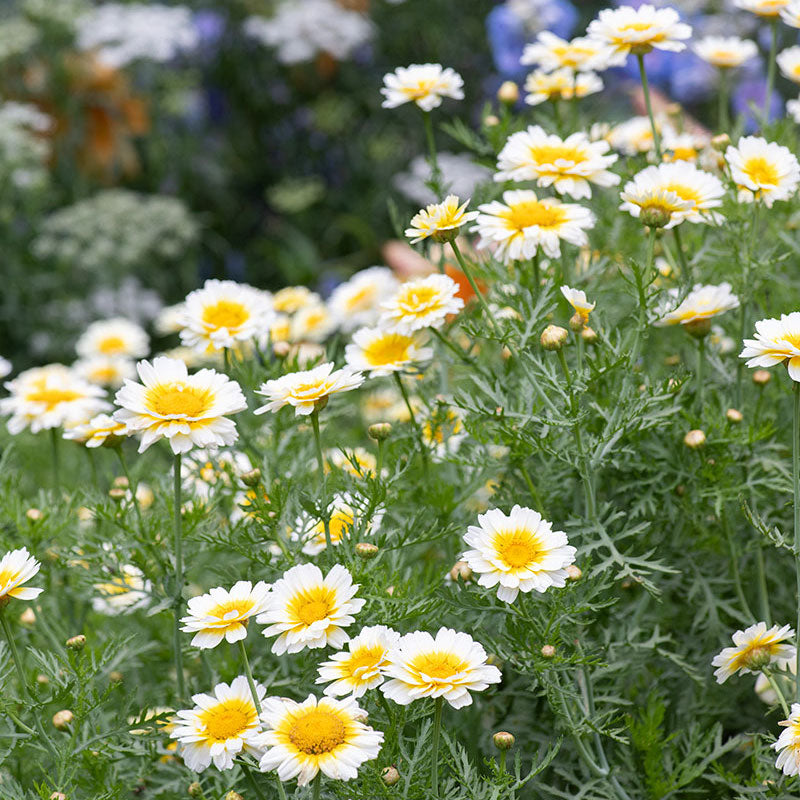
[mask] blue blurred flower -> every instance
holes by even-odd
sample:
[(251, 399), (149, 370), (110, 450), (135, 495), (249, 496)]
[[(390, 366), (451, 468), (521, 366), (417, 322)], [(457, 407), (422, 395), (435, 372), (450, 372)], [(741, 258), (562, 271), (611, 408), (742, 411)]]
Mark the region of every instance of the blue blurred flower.
[[(735, 114), (744, 118), (744, 128), (746, 133), (752, 133), (759, 129), (760, 125), (756, 116), (761, 114), (766, 99), (766, 80), (763, 76), (739, 81), (734, 90), (732, 97), (732, 104)], [(773, 90), (770, 100), (770, 106), (769, 117), (770, 121), (780, 118), (783, 114), (783, 101), (777, 91)], [(752, 104), (756, 109), (756, 114), (753, 113)]]

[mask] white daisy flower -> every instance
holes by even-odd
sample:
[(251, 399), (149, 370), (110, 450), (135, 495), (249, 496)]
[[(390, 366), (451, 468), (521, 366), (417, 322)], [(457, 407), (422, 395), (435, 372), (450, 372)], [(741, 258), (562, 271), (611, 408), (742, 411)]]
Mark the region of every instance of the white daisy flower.
[(19, 549), (5, 553), (0, 561), (0, 607), (6, 603), (10, 597), (22, 600), (33, 600), (44, 590), (40, 588), (25, 588), (21, 585), (26, 583), (38, 573), (40, 568), (40, 563), (28, 553), (28, 549), (24, 547)]
[(800, 703), (792, 703), (789, 719), (777, 723), (784, 728), (776, 742), (770, 746), (779, 753), (775, 766), (785, 774), (790, 776), (800, 774)]
[(589, 303), (584, 291), (572, 288), (563, 284), (560, 288), (561, 293), (567, 301), (580, 316), (584, 325), (588, 322), (589, 314), (596, 308), (596, 303)]
[(404, 635), (388, 655), (389, 663), (384, 672), (389, 679), (379, 687), (386, 697), (401, 705), (407, 705), (415, 700), (425, 697), (443, 697), (454, 709), (472, 704), (471, 692), (485, 690), (491, 684), (499, 683), (502, 678), (499, 668), (487, 663), (488, 658), (483, 646), (467, 634), (442, 627), (434, 638), (430, 633), (418, 631)]
[(298, 703), (286, 698), (267, 698), (263, 705), (262, 717), (266, 728), (259, 741), (265, 751), (259, 765), (262, 772), (277, 770), (278, 779), (285, 782), (297, 777), (298, 786), (305, 786), (321, 772), (331, 779), (347, 781), (357, 777), (359, 768), (364, 762), (377, 758), (383, 742), (383, 734), (365, 725), (366, 714), (356, 703), (354, 699), (338, 700), (328, 697), (318, 699), (310, 694), (304, 702)]
[(96, 356), (112, 356), (130, 359), (137, 359), (146, 356), (149, 351), (149, 338), (143, 329), (138, 325), (124, 318), (113, 318), (90, 324), (76, 343), (76, 351), (80, 357), (86, 359)]
[(112, 616), (139, 608), (148, 602), (152, 584), (144, 576), (142, 570), (133, 565), (123, 564), (104, 582), (94, 584), (93, 588), (98, 594), (92, 598), (92, 607), (94, 611), (108, 616)]
[(790, 5), (790, 0), (734, 0), (734, 6), (764, 17), (776, 17), (785, 9)]
[(247, 406), (239, 384), (222, 374), (210, 369), (203, 369), (190, 376), (183, 361), (158, 356), (152, 362), (142, 361), (136, 366), (142, 383), (129, 381), (116, 393), (115, 401), (121, 408), (113, 414), (116, 420), (125, 423), (128, 435), (141, 435), (139, 452), (143, 452), (156, 441), (166, 437), (174, 454), (186, 452), (195, 447), (213, 448), (233, 444), (238, 437), (234, 422), (225, 416), (244, 410)]
[[(732, 293), (730, 283), (724, 282), (719, 285), (706, 285), (696, 284), (691, 291), (675, 309), (667, 313), (654, 324), (658, 326), (683, 325), (690, 331), (694, 329), (704, 333), (710, 332), (710, 320), (715, 317), (725, 312), (739, 307), (740, 303), (738, 297)], [(670, 297), (676, 299), (679, 295), (679, 290), (670, 290)]]
[(439, 106), (445, 97), (459, 100), (463, 99), (463, 81), (460, 75), (450, 68), (444, 68), (439, 64), (428, 63), (424, 64), (413, 64), (407, 67), (399, 67), (392, 73), (387, 73), (384, 77), (384, 86), (380, 89), (384, 97), (382, 108), (394, 108), (409, 102), (414, 102), (424, 111), (430, 111)]
[(553, 71), (563, 68), (567, 68), (577, 72), (600, 71), (624, 63), (625, 58), (624, 54), (619, 54), (614, 47), (597, 39), (582, 37), (567, 41), (548, 31), (540, 31), (534, 43), (525, 46), (520, 62), (523, 65), (536, 65), (546, 71)]
[(351, 695), (354, 699), (363, 696), (368, 690), (376, 688), (384, 681), (386, 668), (389, 663), (388, 654), (399, 642), (400, 634), (388, 627), (381, 625), (362, 628), (358, 635), (350, 640), (345, 649), (332, 655), (331, 659), (320, 664), (316, 684), (328, 684), (324, 690), (324, 695), (335, 696)]
[(740, 38), (735, 36), (711, 36), (704, 37), (693, 44), (693, 50), (701, 58), (708, 63), (720, 69), (728, 69), (735, 68), (754, 58), (758, 55), (758, 47), (754, 41)]
[(231, 644), (246, 638), (249, 620), (266, 610), (270, 586), (261, 580), (254, 585), (249, 581), (237, 581), (230, 590), (217, 587), (202, 595), (191, 598), (188, 602), (188, 615), (180, 619), (184, 625), (180, 630), (195, 634), (191, 644), (201, 649), (209, 649), (215, 647), (224, 640)]
[(161, 336), (166, 336), (180, 332), (183, 326), (184, 308), (184, 303), (181, 303), (163, 307), (159, 312), (154, 321), (154, 327), (157, 333)]
[(370, 326), (376, 323), (380, 314), (380, 304), (393, 295), (399, 284), (391, 270), (387, 267), (375, 266), (357, 272), (347, 281), (337, 286), (332, 293), (328, 302), (328, 307), (342, 330), (348, 332), (363, 326)]
[(560, 194), (567, 194), (575, 199), (590, 198), (592, 193), (590, 184), (607, 187), (619, 184), (620, 177), (607, 169), (618, 160), (617, 154), (607, 154), (611, 146), (604, 140), (592, 142), (584, 132), (575, 133), (564, 139), (554, 134), (549, 134), (539, 126), (530, 126), (525, 130), (511, 135), (499, 154), (495, 181), (522, 181), (535, 180), (540, 187), (552, 186)]
[(362, 478), (366, 476), (374, 477), (377, 466), (377, 461), (375, 455), (362, 447), (356, 447), (352, 449), (342, 450), (338, 449), (330, 450), (325, 454), (326, 467), (345, 471), (355, 478)]
[[(707, 138), (687, 131), (679, 133), (668, 127), (665, 131), (661, 142), (662, 150), (662, 158), (664, 162), (679, 161), (697, 162), (710, 142)], [(715, 158), (719, 156), (713, 151)]]
[(12, 366), (11, 362), (4, 358), (0, 356), (0, 378), (3, 378), (10, 374), (12, 370)]
[(266, 335), (273, 320), (274, 314), (268, 293), (233, 281), (212, 279), (206, 281), (202, 287), (190, 293), (186, 298), (181, 319), (182, 328), (180, 334), (182, 343), (203, 354), (211, 354), (241, 346)]
[(657, 8), (649, 4), (642, 4), (637, 8), (625, 6), (600, 11), (598, 17), (589, 24), (587, 31), (590, 38), (607, 44), (620, 53), (644, 54), (654, 49), (676, 52), (684, 50), (686, 46), (684, 41), (691, 37), (691, 26), (681, 22), (678, 12), (671, 8)]
[(746, 201), (748, 197), (762, 200), (767, 207), (771, 207), (775, 201), (788, 199), (795, 194), (800, 178), (800, 166), (796, 157), (788, 148), (760, 137), (747, 136), (740, 139), (735, 147), (730, 144), (725, 153), (725, 158), (730, 168), (732, 180), (747, 193), (740, 192), (740, 201)]
[(135, 363), (126, 357), (98, 355), (76, 361), (72, 367), (76, 375), (93, 384), (116, 389), (123, 385), (125, 380), (134, 378), (136, 374)]
[(481, 238), (480, 247), (495, 245), (494, 257), (506, 264), (519, 260), (530, 260), (540, 247), (548, 258), (558, 257), (561, 252), (560, 240), (582, 247), (589, 243), (585, 230), (594, 226), (595, 218), (591, 211), (580, 205), (562, 202), (554, 198), (538, 198), (533, 190), (513, 190), (504, 192), (502, 202), (496, 201), (478, 206), (481, 213), (473, 230), (478, 232)]
[(268, 599), (268, 608), (256, 618), (258, 623), (270, 626), (263, 631), (265, 637), (278, 636), (272, 647), (272, 652), (279, 655), (298, 652), (305, 648), (314, 649), (330, 646), (339, 649), (350, 639), (343, 629), (356, 621), (352, 615), (358, 613), (365, 603), (364, 599), (354, 597), (360, 585), (353, 583), (349, 571), (340, 564), (335, 565), (325, 577), (314, 564), (303, 564), (290, 568), (274, 585)]
[(793, 99), (786, 102), (786, 109), (788, 113), (791, 117), (795, 123), (800, 124), (800, 98), (796, 99)]
[(324, 341), (336, 329), (337, 320), (324, 303), (308, 304), (299, 310), (292, 316), (290, 324), (290, 341), (301, 342), (313, 342), (318, 343)]
[(382, 304), (383, 313), (379, 324), (393, 331), (408, 335), (424, 328), (441, 328), (445, 323), (448, 315), (457, 314), (464, 306), (463, 300), (457, 296), (460, 287), (449, 277), (442, 274), (435, 274), (422, 278), (413, 279), (401, 285), (393, 296)]
[(789, 26), (795, 28), (800, 28), (800, 0), (790, 0), (779, 10), (781, 21)]
[(800, 83), (800, 46), (795, 45), (784, 50), (777, 55), (776, 62), (781, 71), (786, 78), (795, 83)]
[(363, 383), (364, 378), (361, 373), (355, 372), (348, 367), (334, 371), (334, 363), (330, 362), (317, 366), (310, 370), (291, 373), (264, 383), (256, 393), (269, 398), (269, 403), (254, 410), (256, 415), (270, 411), (275, 412), (287, 404), (294, 407), (296, 416), (308, 415), (325, 403), (331, 395), (355, 389)]
[(580, 99), (603, 90), (603, 82), (595, 72), (582, 72), (576, 73), (567, 67), (552, 72), (538, 69), (526, 76), (524, 87), (526, 94), (524, 99), (526, 104), (534, 106), (549, 101)]
[(467, 435), (461, 414), (455, 408), (439, 405), (420, 422), (421, 437), (424, 444), (432, 449), (437, 458), (444, 458), (455, 453)]
[(479, 577), (478, 584), (487, 588), (497, 587), (497, 598), (505, 602), (513, 602), (520, 591), (526, 593), (533, 590), (542, 593), (552, 586), (561, 587), (565, 585), (568, 574), (565, 568), (575, 561), (576, 548), (569, 545), (565, 532), (552, 530), (552, 524), (543, 519), (537, 511), (515, 505), (508, 516), (499, 509), (493, 509), (477, 517), (479, 526), (470, 526), (464, 540), (475, 549), (464, 552), (462, 558)]
[(717, 669), (713, 674), (720, 685), (735, 674), (756, 673), (772, 663), (793, 657), (796, 652), (794, 646), (784, 642), (794, 636), (794, 631), (789, 624), (782, 627), (774, 625), (768, 629), (766, 623), (760, 622), (750, 626), (746, 629), (736, 631), (732, 637), (734, 646), (725, 648), (713, 658), (712, 663)]
[(103, 445), (110, 446), (116, 446), (126, 435), (126, 424), (117, 421), (107, 414), (100, 414), (93, 417), (87, 422), (71, 426), (64, 431), (63, 438), (81, 443), (90, 448), (96, 448)]
[(410, 221), (410, 226), (405, 232), (412, 245), (429, 237), (433, 237), (437, 241), (449, 241), (457, 235), (459, 228), (475, 219), (479, 213), (474, 211), (466, 212), (469, 203), (469, 199), (462, 204), (456, 195), (450, 194), (440, 203), (429, 204), (426, 208), (420, 210)]
[[(654, 138), (651, 124), (647, 116), (636, 116), (613, 127), (607, 134), (607, 138), (613, 149), (629, 156), (633, 156), (645, 153), (651, 153), (654, 149)], [(657, 131), (662, 139), (666, 138), (669, 133), (676, 133), (668, 121), (657, 116), (654, 119)]]
[(273, 295), (272, 300), (272, 304), (275, 311), (284, 314), (290, 315), (309, 305), (316, 305), (322, 303), (321, 297), (304, 286), (290, 286), (282, 289)]
[(788, 374), (792, 380), (800, 382), (800, 312), (793, 312), (787, 315), (781, 315), (780, 319), (764, 319), (755, 323), (756, 334), (754, 339), (745, 339), (743, 343), (744, 347), (739, 357), (748, 359), (745, 366), (764, 368), (787, 362)]
[[(212, 694), (197, 694), (192, 697), (195, 707), (189, 710), (181, 710), (176, 713), (174, 728), (169, 735), (178, 741), (181, 755), (187, 768), (200, 773), (213, 763), (218, 770), (233, 769), (235, 757), (244, 752), (260, 758), (263, 752), (259, 742), (261, 726), (247, 678), (240, 675), (230, 684), (220, 683), (214, 689)], [(260, 703), (266, 692), (265, 688), (256, 682), (256, 692)]]
[(366, 373), (371, 377), (388, 376), (395, 372), (413, 371), (418, 364), (430, 361), (433, 357), (433, 348), (425, 346), (419, 334), (405, 334), (377, 327), (375, 328), (362, 328), (354, 333), (352, 342), (345, 347), (345, 360), (351, 369)]

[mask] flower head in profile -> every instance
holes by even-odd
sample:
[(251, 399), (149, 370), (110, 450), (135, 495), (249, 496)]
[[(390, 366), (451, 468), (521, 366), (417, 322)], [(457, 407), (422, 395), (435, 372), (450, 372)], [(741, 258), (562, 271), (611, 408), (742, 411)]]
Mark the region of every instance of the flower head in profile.
[(382, 108), (394, 108), (409, 102), (413, 102), (424, 111), (430, 111), (439, 106), (444, 98), (463, 99), (463, 81), (460, 75), (450, 68), (443, 68), (440, 64), (426, 63), (397, 68), (393, 73), (386, 74), (381, 92), (384, 96)]
[(712, 666), (718, 667), (714, 674), (718, 683), (722, 683), (735, 674), (756, 673), (775, 662), (788, 659), (796, 654), (794, 646), (785, 642), (794, 636), (794, 630), (788, 625), (781, 627), (774, 625), (770, 628), (762, 621), (745, 629), (737, 631), (732, 635), (734, 646), (724, 648), (712, 661)]
[(125, 424), (128, 435), (139, 434), (141, 438), (139, 452), (143, 452), (156, 441), (166, 438), (174, 454), (186, 452), (195, 447), (213, 448), (233, 444), (238, 437), (235, 424), (226, 416), (246, 409), (246, 401), (238, 383), (211, 369), (203, 369), (191, 375), (182, 361), (165, 357), (156, 357), (153, 362), (143, 361), (136, 365), (141, 383), (128, 380), (116, 394), (115, 401), (120, 408), (114, 415), (114, 419)]
[(532, 259), (540, 247), (547, 257), (560, 256), (562, 240), (581, 247), (589, 243), (585, 230), (594, 226), (595, 218), (591, 211), (581, 205), (562, 202), (555, 198), (540, 198), (531, 190), (510, 190), (503, 193), (503, 202), (496, 201), (478, 206), (481, 213), (473, 230), (478, 232), (481, 238), (480, 247), (495, 246), (494, 257), (506, 264), (516, 260)]
[[(259, 758), (263, 751), (259, 745), (260, 723), (247, 678), (240, 675), (230, 684), (220, 683), (214, 689), (212, 694), (197, 694), (192, 697), (195, 707), (188, 710), (181, 710), (176, 713), (175, 726), (169, 735), (178, 741), (182, 757), (187, 767), (196, 772), (201, 772), (213, 763), (218, 770), (233, 769), (235, 757), (244, 752)], [(267, 690), (256, 682), (256, 692), (260, 702)]]
[(464, 540), (474, 549), (466, 551), (462, 557), (479, 577), (478, 584), (487, 588), (497, 587), (497, 597), (504, 602), (513, 602), (521, 591), (525, 593), (532, 591), (543, 592), (549, 588), (564, 586), (568, 575), (566, 568), (575, 561), (576, 548), (568, 544), (566, 533), (552, 530), (552, 524), (543, 519), (537, 511), (515, 505), (508, 516), (497, 508), (478, 516), (478, 526), (470, 526)]
[(621, 58), (615, 48), (608, 44), (597, 39), (582, 37), (567, 41), (549, 31), (540, 31), (534, 43), (526, 45), (520, 61), (521, 65), (537, 65), (543, 70), (551, 72), (563, 68), (567, 68), (576, 72), (598, 71), (621, 64), (624, 60), (624, 53)]
[(137, 359), (146, 356), (149, 350), (149, 339), (145, 331), (138, 325), (124, 318), (113, 318), (91, 323), (76, 344), (76, 351), (81, 358), (87, 359), (97, 356), (114, 357), (130, 359)]
[[(695, 335), (704, 335), (710, 332), (712, 319), (725, 312), (739, 307), (740, 303), (738, 297), (732, 293), (730, 283), (724, 282), (718, 285), (695, 285), (692, 290), (677, 307), (667, 313), (654, 324), (658, 326), (683, 325), (687, 331)], [(670, 293), (672, 298), (677, 298), (679, 292), (675, 290)]]
[(760, 200), (769, 208), (776, 201), (789, 199), (795, 193), (800, 182), (800, 166), (795, 155), (786, 147), (759, 137), (748, 136), (740, 139), (735, 147), (731, 144), (724, 154), (731, 172), (731, 177), (740, 189), (739, 196), (740, 201)]
[(107, 414), (98, 414), (87, 422), (68, 427), (62, 436), (66, 439), (76, 441), (90, 448), (96, 448), (102, 446), (114, 447), (126, 436), (126, 425)]
[(734, 5), (743, 10), (751, 12), (759, 16), (766, 17), (776, 17), (786, 8), (790, 5), (790, 0), (734, 0)]
[(25, 600), (35, 599), (44, 590), (40, 588), (26, 588), (22, 586), (36, 575), (40, 568), (40, 563), (28, 553), (28, 549), (24, 547), (6, 553), (0, 560), (0, 608), (8, 602), (10, 598)]
[(265, 610), (270, 586), (261, 580), (254, 585), (249, 581), (237, 581), (229, 591), (219, 586), (203, 595), (191, 598), (188, 602), (188, 615), (180, 619), (183, 624), (182, 631), (193, 633), (192, 645), (202, 649), (209, 649), (215, 647), (224, 640), (232, 644), (246, 638), (249, 620)]
[(331, 395), (355, 389), (363, 383), (364, 378), (362, 374), (347, 367), (340, 370), (334, 370), (334, 362), (327, 362), (309, 370), (291, 373), (264, 383), (256, 393), (266, 397), (269, 402), (255, 410), (254, 414), (262, 414), (269, 411), (274, 412), (286, 405), (294, 407), (296, 416), (308, 415), (325, 405)]
[(385, 669), (388, 680), (379, 687), (386, 697), (401, 705), (407, 705), (415, 700), (425, 697), (442, 697), (454, 708), (460, 708), (472, 704), (471, 692), (484, 691), (489, 685), (499, 683), (502, 677), (499, 669), (487, 663), (488, 657), (482, 645), (468, 635), (442, 626), (434, 638), (430, 633), (418, 631), (404, 635), (388, 655), (389, 664)]
[(595, 72), (583, 72), (575, 73), (572, 69), (563, 68), (552, 72), (538, 69), (529, 74), (526, 78), (524, 86), (526, 93), (524, 100), (526, 104), (534, 106), (547, 101), (551, 101), (579, 99), (603, 90), (603, 82)]
[(781, 315), (780, 319), (764, 319), (755, 323), (756, 334), (754, 339), (745, 339), (740, 358), (747, 358), (747, 367), (770, 367), (786, 361), (789, 376), (792, 380), (800, 382), (800, 312), (793, 312), (787, 315)]
[(558, 135), (548, 133), (539, 126), (530, 126), (525, 130), (511, 135), (498, 156), (497, 172), (493, 178), (497, 181), (522, 181), (535, 180), (538, 186), (545, 187), (552, 186), (557, 193), (569, 195), (575, 199), (590, 198), (592, 194), (591, 183), (605, 188), (620, 183), (620, 177), (607, 169), (618, 160), (617, 154), (608, 154), (609, 144), (603, 140), (592, 142), (584, 132), (577, 132), (562, 140)]
[(376, 688), (384, 681), (386, 669), (389, 665), (388, 654), (399, 642), (400, 634), (388, 627), (380, 625), (363, 628), (358, 635), (350, 640), (345, 649), (332, 655), (330, 660), (323, 662), (319, 668), (319, 676), (316, 680), (316, 684), (327, 684), (323, 693), (330, 696), (339, 696), (350, 695), (355, 698), (363, 696), (368, 690)]
[(730, 69), (738, 67), (754, 58), (758, 55), (758, 47), (754, 41), (732, 36), (725, 37), (711, 35), (703, 38), (694, 43), (693, 50), (701, 59), (714, 66), (721, 69)]
[(92, 585), (96, 593), (92, 600), (92, 607), (94, 611), (110, 616), (114, 616), (131, 611), (142, 606), (148, 602), (152, 584), (146, 579), (142, 570), (132, 564), (121, 564), (105, 581)]
[(413, 245), (429, 237), (441, 242), (451, 241), (457, 235), (459, 228), (475, 219), (478, 213), (473, 211), (467, 213), (466, 209), (469, 203), (469, 199), (462, 204), (457, 196), (450, 194), (440, 203), (430, 204), (420, 211), (411, 219), (410, 227), (404, 232)]
[(450, 314), (457, 314), (465, 305), (458, 295), (459, 285), (446, 275), (434, 274), (426, 277), (410, 280), (400, 286), (393, 296), (382, 304), (383, 312), (379, 324), (387, 329), (408, 335), (424, 328), (441, 328)]
[(419, 333), (406, 334), (377, 327), (375, 328), (362, 328), (354, 333), (352, 342), (345, 347), (345, 360), (351, 369), (366, 373), (371, 377), (389, 376), (393, 373), (412, 370), (420, 364), (431, 360), (433, 356), (433, 349), (425, 346)]
[(789, 718), (777, 723), (784, 728), (777, 740), (771, 747), (779, 753), (775, 766), (786, 775), (800, 775), (800, 703), (792, 703)]
[(376, 323), (380, 315), (380, 305), (396, 292), (399, 282), (388, 267), (375, 266), (357, 272), (348, 280), (338, 285), (331, 294), (328, 304), (331, 313), (342, 330), (348, 332), (363, 326), (370, 326)]
[(589, 303), (584, 291), (575, 289), (563, 284), (560, 288), (561, 293), (579, 316), (583, 325), (587, 323), (591, 312), (596, 307), (596, 303)]
[(263, 705), (262, 719), (266, 728), (260, 739), (264, 753), (258, 766), (262, 772), (277, 770), (278, 779), (285, 782), (297, 777), (298, 786), (305, 786), (321, 772), (330, 779), (346, 781), (357, 777), (359, 768), (364, 762), (377, 758), (383, 742), (383, 733), (374, 730), (365, 724), (366, 715), (353, 698), (339, 700), (329, 697), (317, 698), (311, 694), (302, 704), (286, 698), (267, 698)]
[(353, 615), (359, 612), (365, 603), (364, 599), (354, 597), (360, 585), (353, 583), (349, 570), (337, 563), (325, 577), (314, 564), (302, 564), (291, 568), (275, 583), (269, 596), (266, 610), (257, 617), (257, 622), (268, 626), (263, 632), (266, 637), (278, 636), (271, 649), (276, 655), (299, 652), (305, 648), (313, 649), (331, 646), (339, 649), (350, 639), (345, 631), (355, 620)]
[(591, 38), (607, 44), (619, 53), (643, 54), (655, 49), (677, 52), (684, 50), (686, 46), (684, 42), (691, 37), (691, 26), (681, 22), (678, 12), (671, 8), (657, 8), (649, 4), (643, 4), (636, 8), (629, 6), (601, 10), (597, 18), (590, 23), (587, 32)]

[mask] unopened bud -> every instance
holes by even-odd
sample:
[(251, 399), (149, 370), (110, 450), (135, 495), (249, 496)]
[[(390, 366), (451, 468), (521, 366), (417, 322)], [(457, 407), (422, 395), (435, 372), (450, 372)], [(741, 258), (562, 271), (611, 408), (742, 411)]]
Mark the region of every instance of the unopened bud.
[(386, 588), (386, 592), (389, 596), (393, 596), (395, 591), (395, 589), (394, 585), (391, 585)]
[(737, 409), (733, 408), (729, 408), (726, 413), (726, 417), (729, 422), (733, 424), (740, 424), (743, 420), (743, 414)]
[(117, 488), (127, 489), (130, 487), (130, 483), (127, 477), (123, 475), (124, 476), (118, 476), (114, 478), (112, 485)]
[(497, 99), (502, 103), (508, 105), (514, 105), (519, 99), (520, 93), (518, 85), (514, 82), (509, 80), (502, 83), (497, 92)]
[(566, 567), (567, 576), (569, 580), (575, 581), (579, 580), (582, 576), (582, 571), (577, 565), (571, 564)]
[(355, 551), (360, 558), (365, 561), (374, 559), (379, 554), (379, 548), (374, 544), (366, 542), (360, 542), (355, 545)]
[(73, 636), (67, 639), (65, 644), (67, 648), (76, 651), (80, 651), (85, 647), (86, 641), (86, 636), (82, 634)]
[(108, 495), (113, 501), (118, 503), (125, 499), (127, 493), (125, 489), (120, 488), (116, 487), (109, 490)]
[(711, 331), (711, 319), (707, 318), (702, 319), (696, 319), (686, 323), (684, 327), (687, 333), (698, 339), (703, 338)]
[(487, 115), (484, 119), (484, 125), (487, 127), (494, 127), (500, 124), (500, 119), (496, 115), (492, 114), (493, 115)]
[(576, 332), (581, 331), (584, 327), (585, 323), (584, 318), (578, 311), (569, 319), (569, 325), (570, 329)]
[(556, 648), (552, 645), (543, 645), (540, 650), (542, 657), (549, 659), (554, 657), (556, 653)]
[(241, 478), (243, 483), (247, 486), (252, 488), (257, 486), (260, 484), (262, 475), (260, 469), (255, 468), (242, 474)]
[(124, 680), (124, 676), (120, 671), (114, 670), (109, 673), (109, 678), (110, 682), (115, 683), (120, 683)]
[(540, 339), (543, 349), (550, 351), (557, 351), (561, 350), (568, 337), (568, 333), (566, 329), (555, 325), (548, 325), (543, 332)]
[(49, 800), (67, 800), (67, 796), (64, 793), (56, 791), (50, 795)]
[(644, 225), (652, 229), (664, 228), (671, 220), (671, 214), (668, 209), (658, 206), (648, 206), (641, 209), (639, 219)]
[(36, 522), (41, 520), (44, 516), (43, 512), (37, 508), (29, 508), (25, 514), (28, 520), (32, 522)]
[(724, 152), (731, 143), (730, 136), (726, 133), (722, 133), (712, 137), (711, 142), (713, 149), (719, 152)]
[(387, 422), (372, 423), (368, 428), (368, 434), (374, 441), (384, 441), (390, 436), (392, 428), (391, 424)]
[(202, 798), (204, 794), (202, 787), (200, 783), (194, 780), (187, 788), (187, 793), (189, 797), (196, 798)]
[(47, 686), (50, 681), (48, 676), (43, 674), (38, 674), (36, 677), (36, 681), (38, 685), (43, 686)]
[(754, 372), (752, 376), (752, 380), (755, 384), (759, 386), (763, 386), (769, 383), (772, 377), (771, 373), (767, 370), (759, 369)]
[(74, 718), (73, 712), (67, 709), (56, 712), (52, 719), (52, 723), (56, 729), (63, 731), (67, 729), (72, 722)]
[(224, 800), (245, 800), (238, 792), (231, 790), (224, 795)]
[(683, 441), (685, 446), (691, 449), (697, 449), (702, 447), (706, 441), (706, 435), (702, 430), (696, 429), (688, 432), (684, 437)]
[(276, 357), (281, 359), (286, 358), (289, 354), (291, 349), (291, 345), (286, 341), (277, 341), (273, 343), (273, 352)]
[(674, 355), (667, 356), (664, 360), (664, 364), (671, 367), (679, 365), (681, 361), (681, 356), (678, 354), (672, 354)]
[(467, 583), (473, 576), (473, 571), (467, 562), (459, 559), (454, 565), (449, 572), (450, 578), (454, 581), (460, 579)]
[(21, 624), (27, 625), (31, 625), (35, 624), (36, 620), (36, 615), (34, 611), (31, 607), (27, 607), (20, 615), (19, 620)]
[(385, 785), (392, 786), (398, 783), (400, 779), (400, 773), (394, 765), (383, 768), (381, 775), (382, 779)]
[(595, 344), (598, 339), (598, 335), (596, 331), (589, 326), (585, 326), (580, 333), (582, 339), (586, 344), (591, 345)]
[(511, 733), (504, 731), (498, 731), (493, 736), (493, 742), (496, 748), (504, 751), (509, 750), (515, 745), (515, 737)]

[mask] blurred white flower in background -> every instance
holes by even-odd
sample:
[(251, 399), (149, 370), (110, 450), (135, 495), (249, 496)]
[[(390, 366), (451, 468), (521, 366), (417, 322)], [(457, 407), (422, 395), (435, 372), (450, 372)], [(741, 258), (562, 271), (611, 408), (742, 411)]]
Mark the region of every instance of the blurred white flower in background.
[[(441, 151), (438, 155), (438, 164), (441, 174), (441, 184), (451, 193), (461, 197), (471, 197), (476, 187), (490, 179), (492, 170), (474, 162), (470, 156)], [(407, 171), (394, 176), (393, 183), (397, 190), (420, 206), (441, 201), (425, 183), (431, 179), (430, 164), (425, 156), (418, 156), (411, 161)]]

